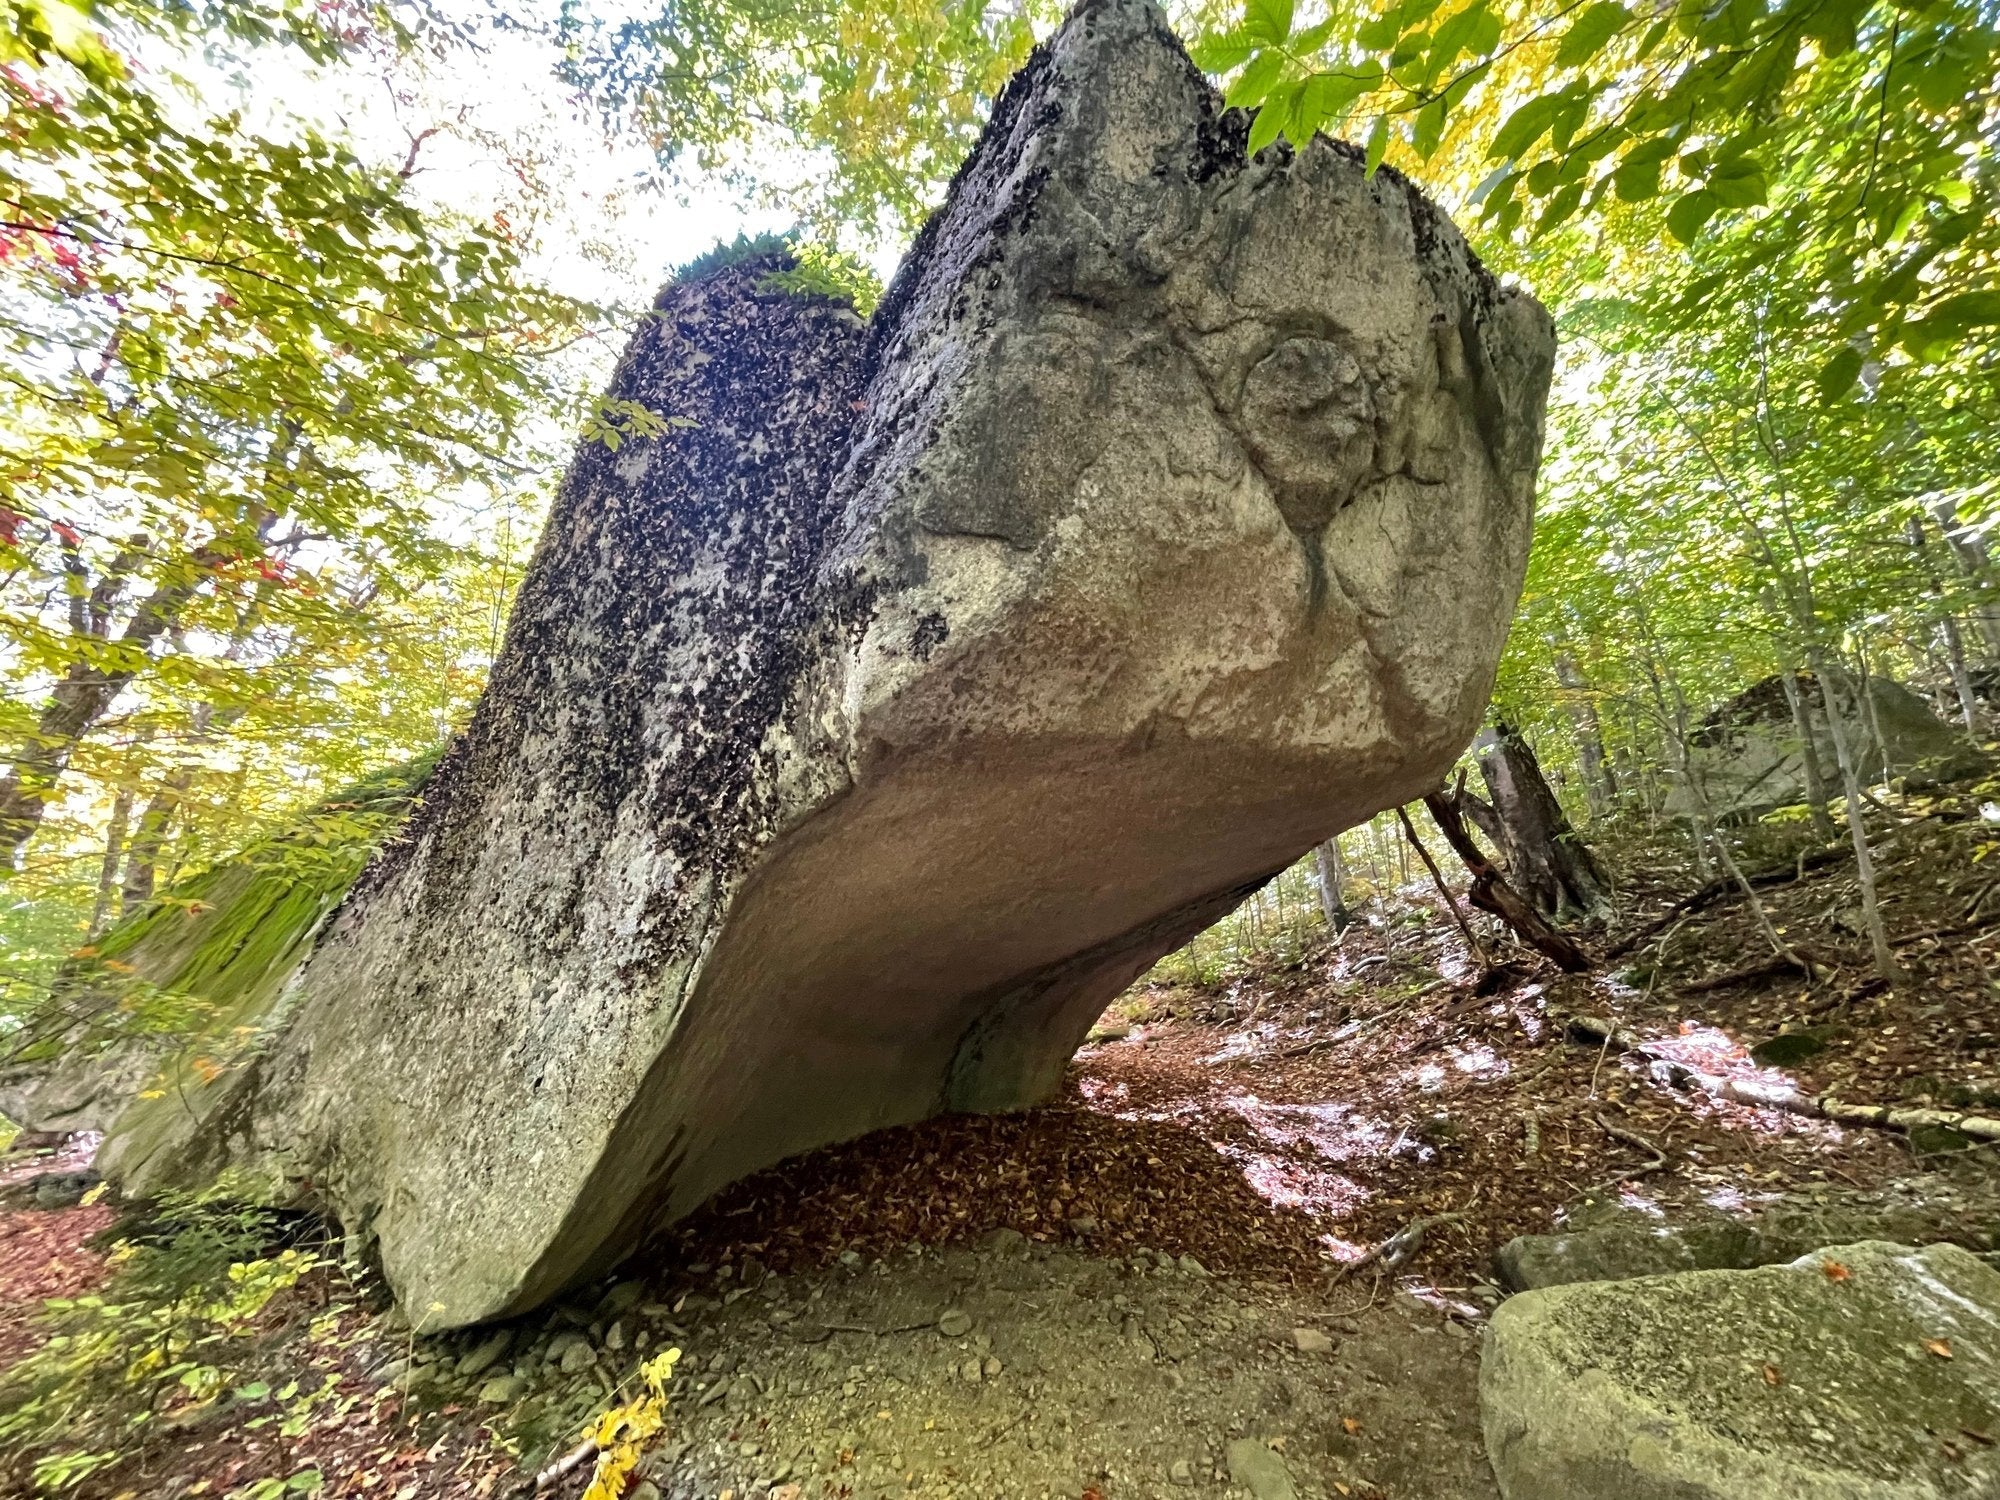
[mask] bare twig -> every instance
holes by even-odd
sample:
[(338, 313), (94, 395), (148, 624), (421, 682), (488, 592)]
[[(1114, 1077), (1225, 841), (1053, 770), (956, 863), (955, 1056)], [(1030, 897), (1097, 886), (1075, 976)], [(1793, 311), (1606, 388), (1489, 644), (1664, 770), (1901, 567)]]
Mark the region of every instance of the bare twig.
[(1439, 1226), (1464, 1220), (1479, 1198), (1476, 1190), (1464, 1209), (1417, 1219), (1334, 1272), (1329, 1285), (1337, 1286), (1350, 1275), (1378, 1264), (1382, 1271), (1393, 1273), (1412, 1260), (1421, 1249), (1428, 1234)]
[(1418, 837), (1405, 807), (1398, 805), (1396, 813), (1406, 839), (1419, 856), (1430, 875), (1435, 886), (1462, 934), (1471, 953), (1483, 968), (1492, 966), (1492, 958), (1474, 934), (1456, 899), (1445, 882), (1434, 859)]
[(531, 1479), (516, 1487), (512, 1494), (516, 1497), (532, 1496), (552, 1489), (571, 1474), (595, 1460), (601, 1448), (595, 1439), (586, 1439), (540, 1471)]

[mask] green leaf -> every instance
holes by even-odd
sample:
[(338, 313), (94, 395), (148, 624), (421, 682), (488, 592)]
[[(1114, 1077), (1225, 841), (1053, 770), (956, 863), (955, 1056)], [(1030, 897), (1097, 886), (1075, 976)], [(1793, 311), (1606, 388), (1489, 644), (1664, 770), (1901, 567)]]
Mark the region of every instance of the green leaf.
[(1533, 236), (1538, 239), (1555, 229), (1572, 216), (1581, 205), (1584, 189), (1583, 183), (1570, 183), (1552, 197), (1535, 225)]
[(1413, 147), (1420, 156), (1427, 160), (1434, 154), (1440, 142), (1446, 119), (1446, 100), (1442, 97), (1433, 100), (1417, 113), (1414, 125), (1412, 140)]
[(1248, 36), (1258, 41), (1272, 45), (1283, 43), (1291, 34), (1294, 9), (1293, 0), (1246, 0), (1243, 30)]
[(1749, 207), (1767, 202), (1767, 186), (1762, 169), (1753, 158), (1739, 157), (1719, 164), (1707, 175), (1706, 186), (1721, 206), (1736, 208)]
[(1956, 338), (1976, 327), (2000, 324), (2000, 290), (1983, 290), (1952, 295), (1933, 305), (1925, 314), (1924, 321), (1942, 334)]
[(1487, 153), (1487, 159), (1517, 159), (1547, 131), (1563, 101), (1561, 94), (1547, 94), (1525, 103), (1512, 112), (1496, 133)]
[(1300, 138), (1309, 137), (1312, 132), (1330, 127), (1344, 118), (1358, 99), (1378, 86), (1384, 75), (1379, 61), (1370, 60), (1345, 73), (1318, 73), (1307, 79), (1295, 107), (1295, 120)]
[(1573, 68), (1591, 59), (1630, 22), (1632, 14), (1614, 0), (1598, 0), (1586, 8), (1565, 32), (1558, 46), (1556, 60), (1558, 67)]
[(1377, 115), (1366, 144), (1366, 175), (1372, 178), (1383, 162), (1389, 141), (1390, 119), (1387, 113)]
[(1859, 23), (1872, 4), (1872, 0), (1825, 0), (1822, 4), (1809, 8), (1801, 24), (1803, 34), (1813, 39), (1828, 57), (1837, 57), (1853, 49), (1857, 42)]
[(1388, 51), (1404, 36), (1404, 23), (1399, 9), (1362, 24), (1356, 31), (1356, 44), (1373, 51)]
[(1474, 4), (1446, 19), (1437, 29), (1430, 42), (1427, 64), (1430, 79), (1435, 79), (1463, 53), (1470, 51), (1479, 56), (1473, 45), (1484, 23), (1492, 17), (1485, 0), (1477, 0)]
[(1686, 193), (1676, 200), (1667, 213), (1667, 227), (1674, 238), (1683, 244), (1690, 244), (1721, 205), (1713, 192), (1703, 188)]
[(1275, 101), (1266, 104), (1257, 111), (1252, 121), (1247, 143), (1247, 152), (1253, 157), (1276, 141), (1285, 128), (1287, 111)]
[(1238, 76), (1227, 92), (1227, 101), (1234, 106), (1248, 108), (1259, 105), (1266, 99), (1277, 82), (1288, 60), (1284, 53), (1274, 48), (1259, 53)]
[(1620, 164), (1613, 174), (1613, 184), (1618, 198), (1625, 202), (1642, 202), (1656, 197), (1660, 191), (1661, 163), (1657, 160), (1627, 160)]
[(1830, 404), (1844, 396), (1854, 383), (1863, 365), (1863, 357), (1859, 350), (1850, 345), (1837, 352), (1819, 371), (1815, 381), (1822, 404)]
[(1257, 50), (1257, 41), (1240, 28), (1203, 37), (1190, 51), (1191, 59), (1201, 71), (1214, 75), (1226, 73), (1242, 65)]

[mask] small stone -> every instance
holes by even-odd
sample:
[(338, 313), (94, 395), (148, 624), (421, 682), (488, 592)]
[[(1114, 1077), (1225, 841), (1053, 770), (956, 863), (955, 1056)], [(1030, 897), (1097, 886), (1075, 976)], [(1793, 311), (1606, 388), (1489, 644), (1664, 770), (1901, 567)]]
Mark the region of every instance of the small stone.
[(1256, 1500), (1297, 1500), (1296, 1485), (1284, 1460), (1265, 1443), (1251, 1438), (1242, 1438), (1231, 1442), (1226, 1449), (1226, 1460), (1230, 1482), (1249, 1491)]
[(844, 1267), (851, 1269), (859, 1268), (863, 1262), (863, 1258), (859, 1252), (850, 1249), (842, 1252), (838, 1258), (840, 1264)]
[(576, 1374), (581, 1373), (597, 1363), (597, 1354), (588, 1341), (579, 1337), (571, 1342), (560, 1357), (559, 1367), (563, 1374)]
[(1182, 1254), (1177, 1262), (1179, 1270), (1185, 1275), (1195, 1279), (1207, 1279), (1210, 1274), (1204, 1265), (1192, 1255)]
[(962, 1310), (953, 1308), (943, 1313), (938, 1321), (938, 1330), (943, 1337), (952, 1338), (961, 1337), (970, 1331), (973, 1321), (969, 1314)]
[(478, 1392), (478, 1401), (487, 1404), (508, 1404), (518, 1399), (525, 1387), (525, 1382), (518, 1377), (511, 1375), (493, 1377), (483, 1383)]
[(1093, 1215), (1080, 1215), (1068, 1220), (1068, 1226), (1073, 1233), (1080, 1236), (1088, 1236), (1096, 1234), (1099, 1228), (1099, 1220)]
[(728, 1395), (732, 1382), (726, 1377), (717, 1381), (699, 1397), (698, 1405), (702, 1407), (711, 1406), (721, 1401)]
[(658, 1487), (651, 1480), (643, 1480), (626, 1493), (626, 1500), (662, 1500), (662, 1494)]
[(455, 1368), (459, 1376), (469, 1378), (482, 1375), (507, 1352), (513, 1337), (513, 1330), (503, 1329), (495, 1332), (475, 1346), (457, 1361)]
[(982, 1362), (976, 1358), (969, 1358), (960, 1366), (959, 1373), (966, 1382), (973, 1384), (980, 1383), (982, 1376)]
[(998, 1358), (989, 1355), (984, 1361), (982, 1368), (984, 1376), (989, 1379), (996, 1377), (1002, 1373), (1003, 1367), (1001, 1362)]
[(1296, 1327), (1291, 1330), (1290, 1337), (1292, 1345), (1298, 1352), (1311, 1355), (1330, 1354), (1334, 1348), (1333, 1340), (1325, 1333), (1319, 1330), (1305, 1327)]
[(603, 1297), (599, 1310), (601, 1315), (615, 1318), (630, 1310), (638, 1304), (644, 1295), (644, 1285), (637, 1281), (624, 1281), (613, 1286)]
[(624, 1349), (627, 1341), (623, 1322), (614, 1322), (606, 1332), (604, 1339), (605, 1347), (610, 1350), (617, 1351)]
[(981, 1249), (997, 1256), (1011, 1257), (1025, 1252), (1027, 1245), (1026, 1237), (1017, 1230), (1007, 1227), (993, 1229), (981, 1240)]
[(1195, 1481), (1193, 1470), (1189, 1460), (1181, 1459), (1173, 1462), (1169, 1470), (1169, 1478), (1175, 1485), (1192, 1486)]

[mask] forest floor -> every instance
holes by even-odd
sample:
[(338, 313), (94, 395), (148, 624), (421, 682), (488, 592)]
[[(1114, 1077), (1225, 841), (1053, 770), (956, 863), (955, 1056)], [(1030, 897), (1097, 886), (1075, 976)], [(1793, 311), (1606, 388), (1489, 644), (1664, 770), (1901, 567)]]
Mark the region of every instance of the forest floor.
[[(81, 1496), (275, 1496), (254, 1482), (316, 1472), (329, 1496), (506, 1495), (628, 1387), (629, 1366), (669, 1342), (686, 1349), (649, 1481), (670, 1496), (832, 1500), (919, 1495), (1103, 1500), (1196, 1493), (1445, 1500), (1494, 1494), (1476, 1426), (1477, 1329), (1499, 1297), (1491, 1256), (1511, 1235), (1549, 1231), (1591, 1201), (1672, 1217), (1875, 1187), (1993, 1153), (1948, 1133), (1849, 1129), (1676, 1086), (1644, 1057), (1572, 1040), (1569, 1017), (1604, 1017), (1701, 1073), (1868, 1103), (1960, 1107), (2000, 1101), (2000, 865), (2000, 809), (1980, 790), (1876, 811), (1885, 914), (1905, 979), (1892, 989), (1872, 977), (1850, 855), (1810, 853), (1806, 831), (1760, 832), (1750, 860), (1766, 920), (1816, 969), (1810, 978), (1777, 965), (1748, 899), (1696, 881), (1659, 848), (1628, 847), (1618, 925), (1586, 938), (1608, 961), (1598, 974), (1558, 977), (1483, 934), (1509, 967), (1478, 991), (1480, 967), (1436, 897), (1412, 885), (1290, 958), (1250, 960), (1211, 984), (1142, 984), (1108, 1012), (1053, 1104), (1018, 1116), (944, 1118), (811, 1154), (732, 1187), (622, 1274), (628, 1278), (499, 1332), (419, 1341), (365, 1308), (337, 1270), (324, 1269), (273, 1301), (244, 1352), (247, 1385), (182, 1420), (176, 1441), (86, 1479)], [(103, 1270), (88, 1245), (110, 1208), (0, 1212), (0, 1360), (20, 1352), (33, 1303), (86, 1288)], [(253, 1425), (285, 1381), (312, 1378), (340, 1393), (291, 1424)], [(1425, 1220), (1421, 1245), (1392, 1268), (1368, 1256)], [(581, 1472), (544, 1492), (581, 1495)]]

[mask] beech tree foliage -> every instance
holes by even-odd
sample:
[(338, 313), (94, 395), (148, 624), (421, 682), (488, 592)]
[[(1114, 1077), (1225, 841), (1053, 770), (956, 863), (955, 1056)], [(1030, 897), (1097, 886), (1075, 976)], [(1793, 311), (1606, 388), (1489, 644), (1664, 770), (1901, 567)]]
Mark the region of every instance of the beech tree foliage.
[[(0, 0), (0, 599), (0, 946), (35, 973), (191, 868), (251, 841), (321, 794), (435, 747), (476, 699), (549, 489), (575, 437), (614, 443), (673, 419), (588, 402), (603, 370), (565, 352), (625, 321), (547, 288), (528, 231), (502, 211), (442, 212), (423, 196), (424, 136), (388, 154), (286, 111), (273, 78), (396, 70), (412, 59), (476, 54), (500, 26), (535, 39), (593, 127), (658, 164), (643, 190), (718, 184), (850, 251), (897, 244), (938, 200), (1009, 74), (1061, 16), (1060, 0), (992, 6), (967, 0), (556, 0)], [(1495, 709), (1534, 741), (1580, 820), (1659, 816), (1687, 739), (1714, 705), (1775, 672), (1833, 684), (1884, 674), (1911, 682), (1976, 741), (2000, 728), (2000, 575), (1991, 556), (2000, 288), (1996, 274), (1996, 0), (1469, 0), (1186, 0), (1168, 10), (1267, 150), (1326, 131), (1416, 178), (1453, 213), (1486, 263), (1529, 284), (1556, 313), (1562, 344), (1531, 569)], [(521, 191), (554, 207), (575, 172), (541, 161)], [(1841, 790), (1829, 765), (1824, 805), (1803, 811), (1831, 838)]]

